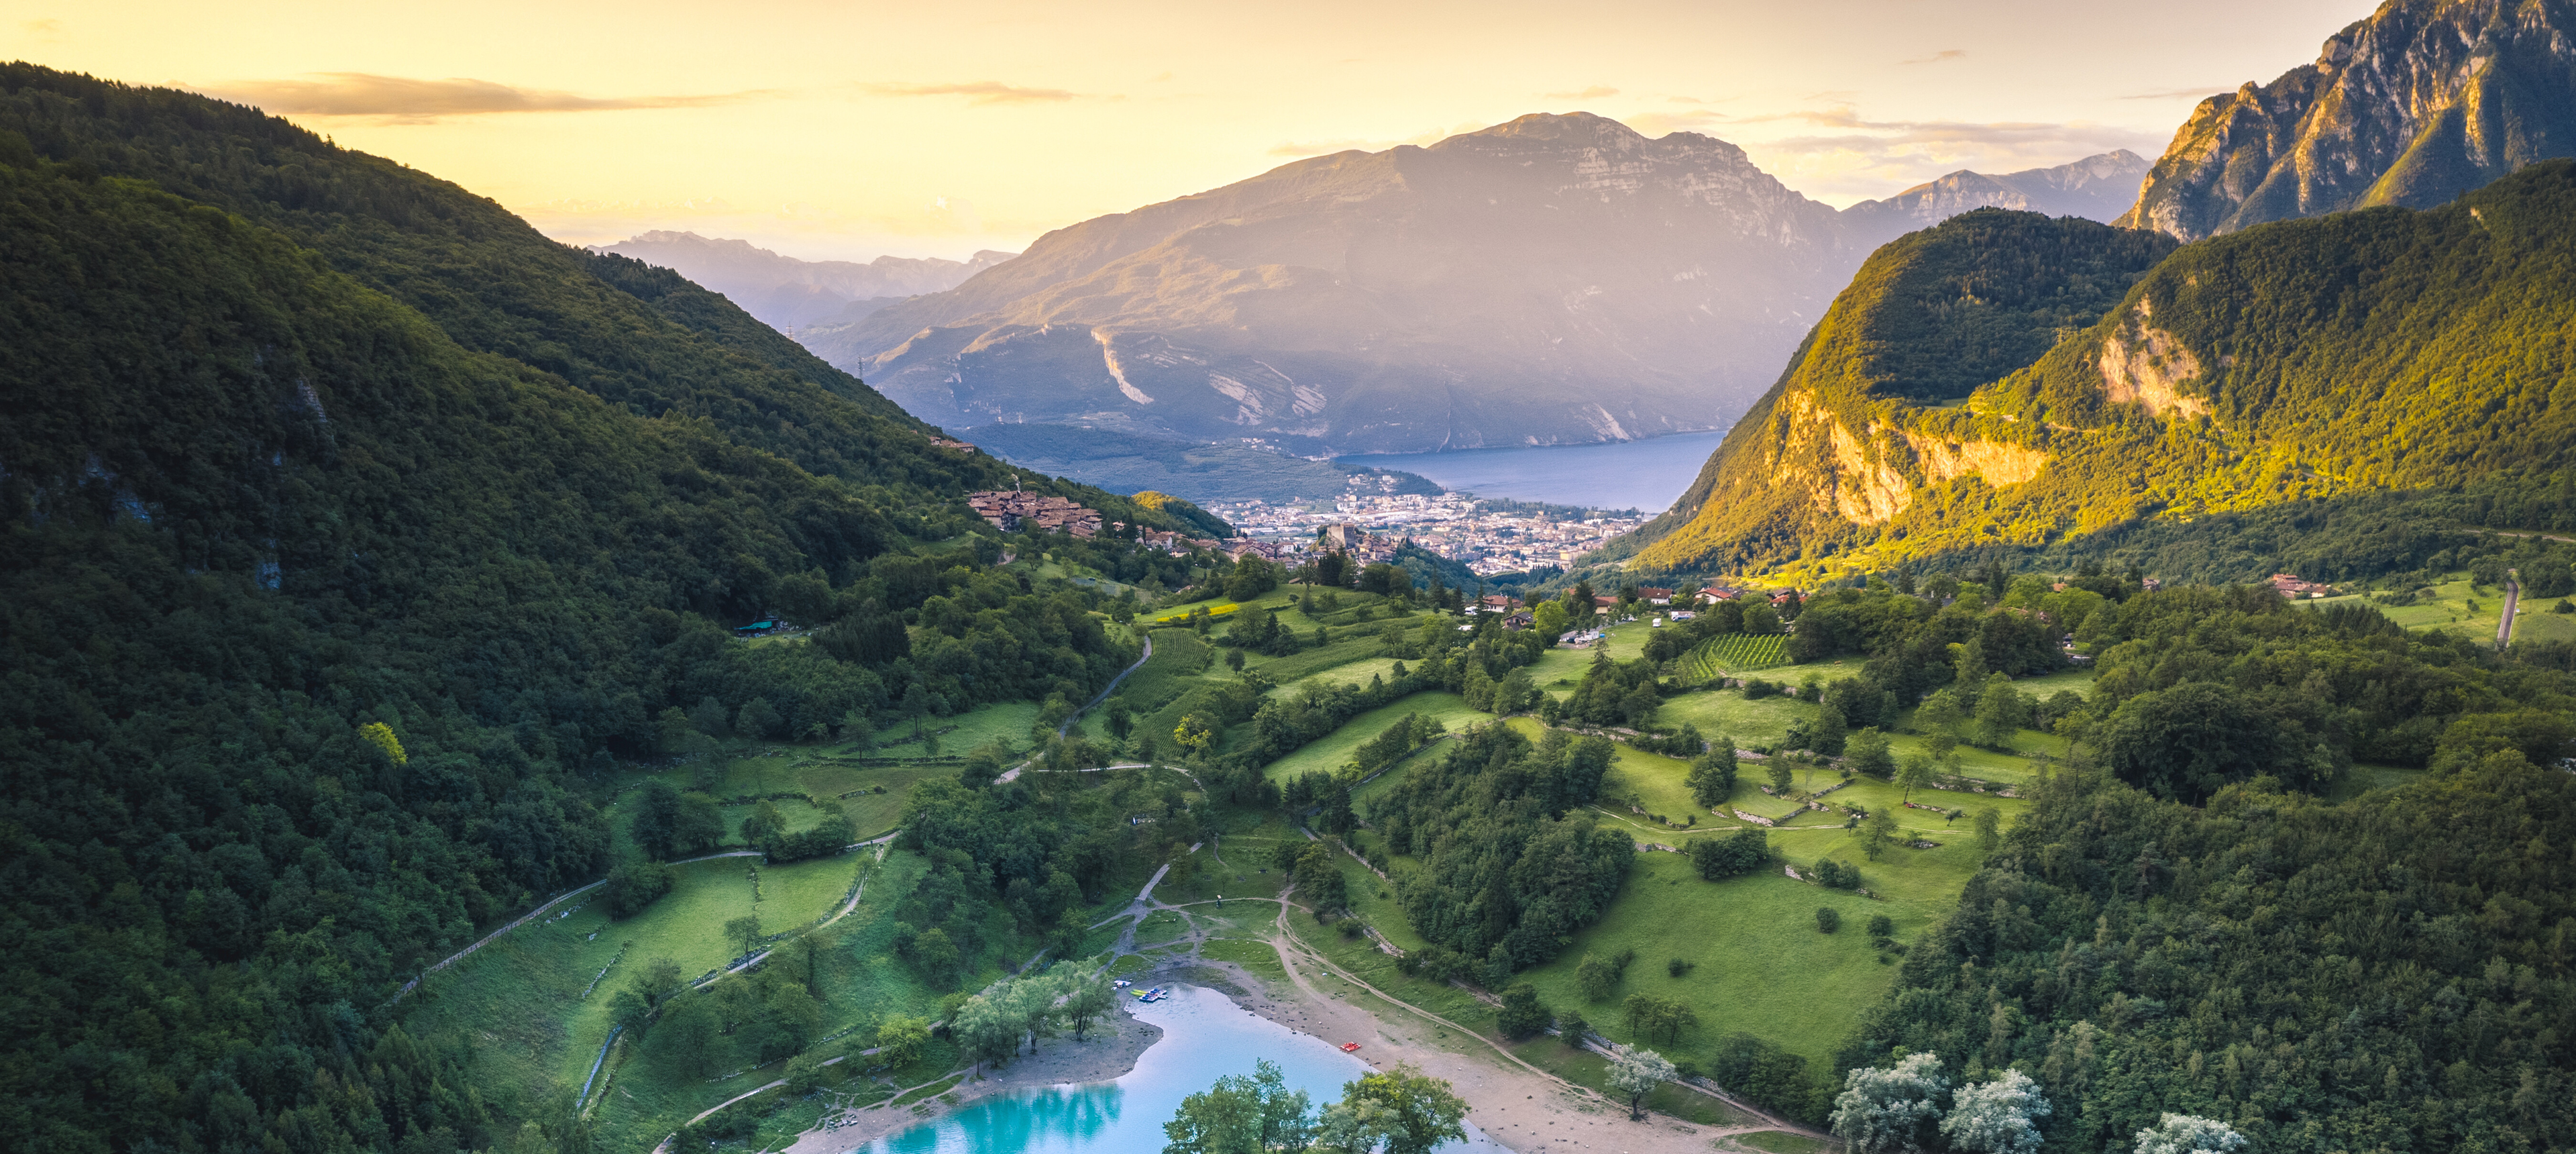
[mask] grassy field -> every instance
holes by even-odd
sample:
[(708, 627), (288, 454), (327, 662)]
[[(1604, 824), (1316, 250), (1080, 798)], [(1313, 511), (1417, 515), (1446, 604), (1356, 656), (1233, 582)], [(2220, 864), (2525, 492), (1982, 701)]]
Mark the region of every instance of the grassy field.
[[(1039, 706), (1028, 702), (987, 704), (946, 719), (932, 718), (925, 723), (925, 732), (947, 729), (954, 731), (936, 735), (941, 755), (963, 755), (990, 740), (1001, 740), (1020, 750), (1029, 747), (1029, 730), (1036, 720)], [(922, 743), (912, 740), (908, 726), (893, 728), (877, 735), (875, 750), (848, 750), (854, 755), (879, 757), (919, 757), (928, 755)]]
[[(2415, 604), (2393, 607), (2356, 594), (2297, 602), (2300, 608), (2312, 610), (2335, 604), (2359, 602), (2373, 605), (2403, 628), (2455, 633), (2491, 643), (2499, 626), (2505, 596), (2501, 587), (2472, 585), (2467, 571), (2457, 571), (2429, 587), (2430, 594), (2419, 593)], [(2514, 633), (2514, 641), (2576, 640), (2576, 614), (2552, 613), (2557, 599), (2526, 597), (2520, 602)]]
[[(691, 977), (722, 966), (735, 949), (715, 929), (728, 919), (754, 912), (772, 933), (808, 923), (836, 908), (861, 869), (869, 875), (858, 909), (821, 933), (818, 977), (826, 1035), (894, 1013), (931, 1014), (939, 998), (890, 957), (893, 912), (926, 870), (920, 858), (896, 852), (882, 861), (862, 853), (758, 870), (757, 900), (751, 878), (754, 858), (731, 858), (674, 867), (674, 891), (631, 919), (614, 922), (595, 906), (579, 906), (568, 916), (518, 930), (427, 982), (409, 1006), (404, 1025), (415, 1034), (463, 1034), (476, 1040), (481, 1082), (516, 1086), (528, 1101), (578, 1090), (608, 1032), (608, 999), (652, 958), (669, 957)], [(687, 1117), (777, 1076), (773, 1065), (711, 1082), (657, 1065), (649, 1051), (621, 1041), (607, 1066), (594, 1115), (603, 1149), (647, 1149)], [(782, 1137), (812, 1125), (820, 1106), (779, 1100), (745, 1104), (765, 1115), (763, 1135)], [(899, 1085), (922, 1081), (953, 1065), (955, 1054), (941, 1043), (911, 1070), (898, 1072)], [(999, 972), (990, 962), (968, 983), (978, 986)]]
[(1411, 712), (1437, 719), (1452, 733), (1474, 722), (1490, 719), (1488, 715), (1470, 708), (1461, 696), (1444, 691), (1428, 690), (1411, 694), (1395, 702), (1361, 714), (1333, 733), (1271, 763), (1264, 772), (1272, 781), (1282, 781), (1315, 770), (1333, 771), (1350, 760), (1357, 748)]
[[(448, 1028), (475, 1031), (490, 1041), (497, 1032), (508, 1042), (490, 1052), (518, 1068), (518, 1085), (579, 1085), (607, 1032), (607, 994), (622, 985), (648, 958), (669, 957), (691, 978), (721, 967), (738, 949), (715, 930), (729, 919), (755, 913), (771, 933), (808, 923), (828, 912), (843, 897), (866, 855), (854, 854), (758, 870), (758, 899), (752, 881), (757, 858), (727, 858), (673, 867), (675, 889), (635, 917), (615, 922), (595, 903), (577, 904), (570, 915), (523, 928), (426, 981), (420, 1007), (409, 1014), (420, 1031)], [(586, 999), (581, 994), (605, 966), (611, 972)]]

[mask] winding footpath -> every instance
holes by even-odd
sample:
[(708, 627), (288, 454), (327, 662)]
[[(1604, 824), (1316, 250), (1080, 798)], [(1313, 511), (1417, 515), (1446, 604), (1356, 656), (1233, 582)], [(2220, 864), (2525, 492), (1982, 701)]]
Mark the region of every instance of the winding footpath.
[[(607, 879), (603, 878), (559, 894), (546, 900), (526, 914), (496, 929), (458, 952), (423, 969), (419, 975), (401, 987), (387, 1005), (397, 1002), (410, 993), (430, 974), (446, 969), (511, 932), (539, 920), (563, 902), (604, 885)], [(723, 852), (667, 863), (674, 866), (730, 858), (767, 856), (763, 851), (747, 849)], [(845, 847), (842, 852), (889, 843), (900, 834), (899, 830)], [(858, 899), (855, 893), (852, 898), (830, 921), (836, 921), (854, 911)]]
[[(1059, 737), (1065, 736), (1083, 715), (1106, 699), (1126, 677), (1140, 669), (1151, 658), (1153, 650), (1150, 632), (1143, 634), (1143, 651), (1138, 660), (1122, 671), (1106, 686), (1080, 708), (1069, 715), (1056, 731)], [(1015, 780), (1037, 760), (1033, 757), (1011, 768), (994, 779), (997, 785)], [(1104, 767), (1106, 768), (1142, 767), (1141, 763), (1136, 765)]]

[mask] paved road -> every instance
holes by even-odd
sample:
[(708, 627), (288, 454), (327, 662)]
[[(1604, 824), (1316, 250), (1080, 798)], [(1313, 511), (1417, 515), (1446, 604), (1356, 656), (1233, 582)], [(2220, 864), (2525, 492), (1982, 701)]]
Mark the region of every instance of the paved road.
[(2519, 596), (2518, 569), (2509, 569), (2504, 583), (2505, 599), (2496, 639), (2496, 649), (2500, 654), (2508, 648), (2516, 617)]

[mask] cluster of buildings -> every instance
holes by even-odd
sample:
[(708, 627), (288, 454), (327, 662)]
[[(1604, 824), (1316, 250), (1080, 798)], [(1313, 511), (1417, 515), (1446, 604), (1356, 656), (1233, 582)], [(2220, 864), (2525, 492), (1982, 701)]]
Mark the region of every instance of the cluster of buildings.
[(1341, 543), (1328, 546), (1369, 562), (1389, 558), (1404, 538), (1435, 554), (1462, 562), (1479, 575), (1565, 565), (1641, 524), (1643, 518), (1600, 515), (1577, 517), (1527, 510), (1503, 511), (1459, 493), (1446, 493), (1433, 497), (1362, 492), (1355, 489), (1333, 500), (1275, 504), (1257, 500), (1214, 504), (1207, 507), (1255, 539), (1301, 543), (1316, 540), (1319, 533), (1345, 532)]
[(2329, 584), (2309, 581), (2292, 574), (2276, 573), (2268, 579), (2273, 589), (2282, 596), (2293, 600), (2323, 598), (2337, 595), (2338, 591)]
[(1043, 531), (1063, 531), (1079, 538), (1092, 538), (1099, 535), (1103, 527), (1102, 514), (1065, 498), (1028, 493), (1016, 489), (969, 493), (966, 499), (971, 508), (990, 523), (1006, 532), (1015, 532), (1025, 527)]

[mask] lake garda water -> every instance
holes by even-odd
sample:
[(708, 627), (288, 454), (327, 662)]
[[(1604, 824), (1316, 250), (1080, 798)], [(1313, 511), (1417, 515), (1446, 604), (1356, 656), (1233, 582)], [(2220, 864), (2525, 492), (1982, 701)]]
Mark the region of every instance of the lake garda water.
[[(1340, 1098), (1342, 1085), (1365, 1074), (1369, 1067), (1325, 1040), (1298, 1033), (1243, 1010), (1216, 991), (1182, 985), (1165, 1001), (1134, 1007), (1134, 1016), (1163, 1028), (1164, 1036), (1144, 1052), (1133, 1071), (1111, 1083), (1049, 1087), (981, 1100), (945, 1117), (858, 1147), (870, 1154), (1083, 1154), (1157, 1151), (1167, 1142), (1162, 1129), (1187, 1095), (1207, 1089), (1218, 1077), (1251, 1074), (1258, 1059), (1279, 1064), (1289, 1087), (1307, 1092), (1317, 1107)], [(1441, 1154), (1507, 1154), (1503, 1148), (1471, 1130), (1470, 1141), (1445, 1145)]]
[(1651, 514), (1667, 508), (1689, 485), (1726, 435), (1723, 431), (1672, 435), (1637, 441), (1565, 446), (1487, 449), (1454, 452), (1374, 455), (1341, 458), (1340, 464), (1413, 472), (1451, 489), (1472, 491), (1480, 496), (1613, 509), (1636, 508)]

